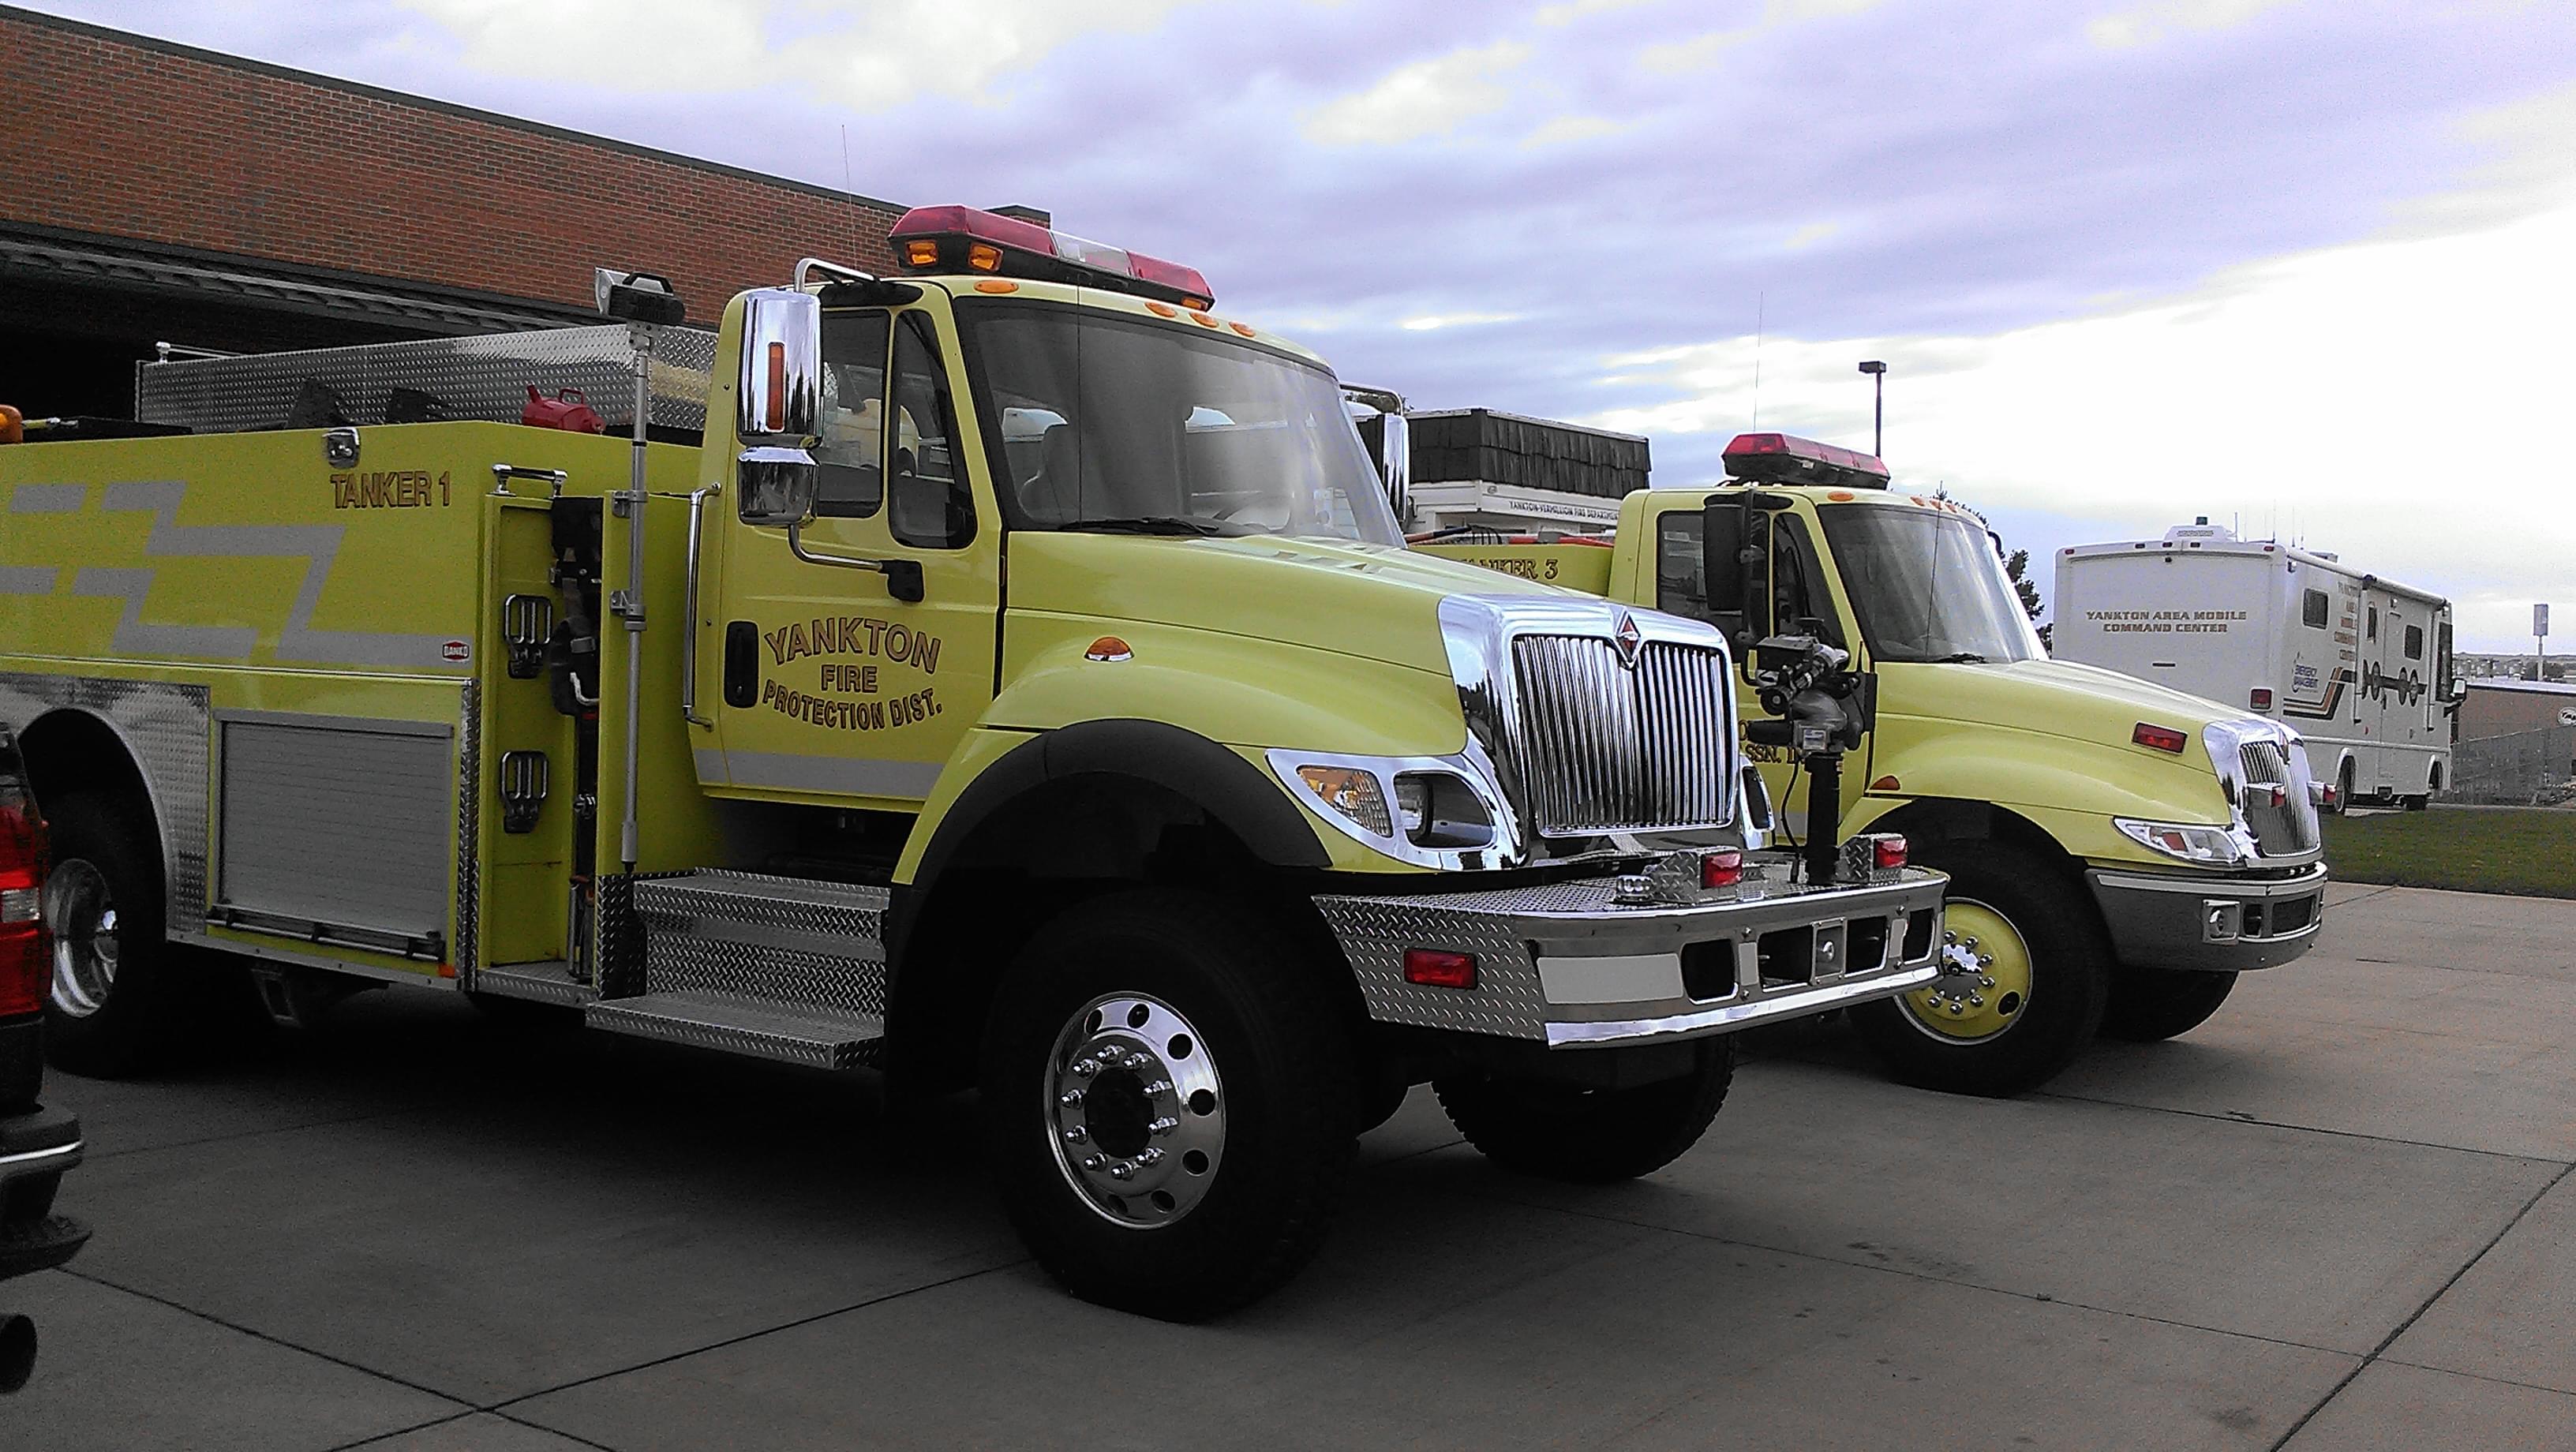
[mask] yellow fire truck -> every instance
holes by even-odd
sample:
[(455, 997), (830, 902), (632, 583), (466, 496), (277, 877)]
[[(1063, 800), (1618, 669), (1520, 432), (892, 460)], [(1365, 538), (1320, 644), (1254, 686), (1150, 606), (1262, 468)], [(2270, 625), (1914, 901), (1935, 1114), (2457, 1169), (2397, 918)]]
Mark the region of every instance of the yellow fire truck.
[[(1982, 523), (1950, 502), (1895, 492), (1879, 459), (1775, 432), (1737, 436), (1723, 453), (1731, 478), (1718, 488), (1644, 490), (1626, 495), (1613, 538), (1533, 540), (1422, 539), (1423, 551), (1709, 621), (1743, 641), (1786, 630), (1850, 649), (1866, 681), (1851, 749), (1861, 788), (1824, 813), (1822, 830), (1902, 832), (1918, 860), (1951, 874), (1941, 977), (1919, 991), (1853, 1009), (1855, 1026), (1900, 1077), (1935, 1088), (1989, 1094), (2015, 1093), (2054, 1076), (2100, 1031), (2135, 1040), (2168, 1039), (2205, 1021), (2227, 998), (2240, 971), (2278, 965), (2305, 953), (2321, 923), (2325, 875), (2316, 810), (2321, 793), (2287, 724), (2096, 668), (2048, 659), (2001, 570)], [(1788, 820), (1818, 829), (1777, 723), (1747, 716), (1748, 748), (1782, 797)]]
[[(1942, 883), (1887, 837), (1851, 842), (1841, 874), (1799, 874), (1762, 848), (1768, 803), (1734, 747), (1734, 668), (1716, 629), (1408, 552), (1322, 361), (1214, 307), (1195, 271), (968, 208), (912, 212), (893, 237), (908, 275), (883, 280), (809, 259), (794, 284), (734, 298), (713, 337), (680, 328), (657, 280), (602, 272), (600, 328), (143, 366), (137, 422), (39, 421), (0, 455), (0, 701), (53, 823), (51, 1049), (74, 1072), (126, 1073), (177, 1036), (211, 1031), (205, 964), (244, 962), (271, 1013), (302, 1022), (353, 986), (379, 981), (575, 1011), (590, 1028), (833, 1069), (877, 1064), (914, 1092), (980, 1086), (1006, 1203), (1041, 1262), (1079, 1295), (1164, 1316), (1207, 1315), (1281, 1283), (1315, 1247), (1353, 1138), (1424, 1081), (1483, 1152), (1524, 1171), (1594, 1181), (1646, 1173), (1696, 1141), (1728, 1088), (1733, 1030), (1919, 988), (1933, 979)], [(631, 390), (630, 440), (507, 422), (577, 385), (595, 405)]]

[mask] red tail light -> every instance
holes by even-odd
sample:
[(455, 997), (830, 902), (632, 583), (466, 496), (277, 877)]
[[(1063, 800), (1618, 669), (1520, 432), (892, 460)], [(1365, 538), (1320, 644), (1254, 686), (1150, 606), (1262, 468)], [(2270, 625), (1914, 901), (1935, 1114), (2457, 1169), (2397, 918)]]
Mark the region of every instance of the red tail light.
[(1736, 886), (1741, 883), (1743, 863), (1741, 851), (1732, 849), (1705, 852), (1701, 858), (1701, 888), (1710, 889)]
[(2136, 724), (2132, 736), (2133, 743), (2178, 755), (2185, 750), (2188, 739), (2183, 732), (2142, 722)]
[(41, 1011), (49, 975), (49, 940), (40, 916), (41, 892), (46, 870), (47, 850), (45, 832), (24, 790), (0, 779), (0, 1019)]
[(1880, 870), (1891, 870), (1905, 866), (1909, 856), (1909, 846), (1905, 836), (1893, 834), (1880, 834), (1874, 838), (1874, 866)]
[(1403, 965), (1406, 982), (1419, 985), (1472, 990), (1477, 984), (1477, 962), (1473, 955), (1451, 951), (1411, 948), (1404, 953)]
[(2257, 711), (2269, 711), (2273, 704), (2273, 691), (2269, 688), (2256, 687), (2251, 689), (2249, 700), (2250, 708)]

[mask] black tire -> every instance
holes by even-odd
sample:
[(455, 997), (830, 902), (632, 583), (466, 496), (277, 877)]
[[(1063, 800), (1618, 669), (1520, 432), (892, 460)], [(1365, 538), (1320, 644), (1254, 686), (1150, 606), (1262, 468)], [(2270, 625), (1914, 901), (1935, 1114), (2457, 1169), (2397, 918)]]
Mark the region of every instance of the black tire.
[(2429, 809), (2429, 794), (2418, 794), (2402, 797), (2403, 810), (2410, 812), (2421, 812)]
[[(1983, 907), (2004, 920), (2026, 945), (2029, 960), (2027, 996), (2007, 1022), (1987, 1037), (1956, 1040), (1918, 1019), (1911, 1004), (1932, 990), (1852, 1008), (1853, 1027), (1900, 1082), (1945, 1092), (1998, 1097), (2021, 1093), (2057, 1075), (2092, 1041), (2101, 1023), (2110, 990), (2112, 954), (2093, 907), (2066, 865), (2015, 845), (1987, 840), (1934, 840), (1916, 849), (1914, 862), (1950, 873), (1949, 900)], [(2009, 999), (2009, 991), (1995, 1004), (1999, 1011)]]
[[(67, 889), (86, 870), (103, 879), (116, 914), (112, 937), (115, 965), (112, 980), (92, 1008), (67, 1002), (58, 983), (49, 994), (44, 1033), (48, 1060), (61, 1071), (93, 1077), (120, 1078), (147, 1071), (169, 1045), (174, 994), (170, 970), (173, 950), (163, 934), (166, 914), (160, 841), (147, 812), (120, 794), (76, 789), (45, 803), (53, 858), (45, 900), (51, 918)], [(79, 952), (79, 945), (57, 942), (57, 952)]]
[(2236, 972), (2180, 970), (2123, 967), (2115, 974), (2101, 1030), (2103, 1036), (2134, 1042), (2156, 1042), (2179, 1036), (2208, 1020), (2228, 998), (2239, 976)]
[(2348, 815), (2354, 808), (2355, 771), (2352, 763), (2348, 760), (2339, 766), (2336, 797), (2331, 811), (2337, 815)]
[(1608, 1183), (1642, 1177), (1672, 1162), (1698, 1142), (1720, 1109), (1731, 1084), (1736, 1054), (1731, 1036), (1701, 1041), (1693, 1068), (1681, 1077), (1623, 1089), (1589, 1089), (1559, 1083), (1501, 1078), (1476, 1071), (1435, 1078), (1435, 1091), (1452, 1124), (1480, 1153), (1504, 1168), (1533, 1176), (1582, 1183)]
[[(1322, 1239), (1350, 1162), (1359, 1112), (1356, 1044), (1347, 1013), (1320, 971), (1288, 950), (1292, 936), (1247, 904), (1180, 890), (1139, 890), (1076, 905), (1039, 930), (1022, 949), (1001, 984), (985, 1037), (982, 1082), (991, 1163), (1013, 1223), (1042, 1266), (1074, 1294), (1106, 1306), (1169, 1320), (1200, 1320), (1248, 1303), (1285, 1282), (1311, 1258)], [(1204, 1182), (1182, 1181), (1188, 1155), (1157, 1172), (1195, 1199), (1166, 1221), (1145, 1226), (1112, 1217), (1118, 1210), (1150, 1215), (1143, 1193), (1108, 1208), (1057, 1153), (1063, 1114), (1054, 1095), (1080, 1040), (1085, 1007), (1117, 994), (1151, 997), (1197, 1028), (1197, 1042), (1171, 1053), (1176, 1064), (1191, 1056), (1222, 1083), (1197, 1114), (1221, 1113), (1218, 1150)], [(1081, 1080), (1106, 1103), (1112, 1072)], [(1128, 1156), (1103, 1128), (1094, 1147)], [(1180, 1077), (1170, 1065), (1157, 1065), (1158, 1083)]]

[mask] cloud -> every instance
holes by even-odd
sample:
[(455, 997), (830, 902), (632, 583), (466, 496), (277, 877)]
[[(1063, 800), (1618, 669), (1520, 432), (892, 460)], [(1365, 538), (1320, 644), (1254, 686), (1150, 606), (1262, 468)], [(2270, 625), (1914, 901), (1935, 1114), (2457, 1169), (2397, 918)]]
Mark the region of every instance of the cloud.
[(2576, 461), (2548, 446), (2547, 424), (2566, 412), (2557, 353), (2576, 327), (2576, 288), (2532, 288), (2576, 253), (2576, 204), (2481, 232), (2361, 243), (2245, 265), (2157, 303), (1978, 337), (1922, 335), (1762, 342), (1757, 394), (1753, 338), (1604, 357), (1604, 373), (1660, 381), (1663, 401), (1599, 411), (1592, 422), (1656, 438), (1659, 483), (1713, 475), (1717, 444), (1752, 423), (1867, 447), (1871, 392), (1855, 361), (1887, 359), (1887, 452), (1901, 487), (1949, 489), (1974, 504), (2056, 519), (2049, 536), (2013, 540), (2045, 551), (2088, 540), (2148, 537), (2199, 514), (2339, 552), (2353, 564), (2455, 597), (2464, 646), (2509, 648), (2534, 599), (2576, 599), (2576, 515), (2562, 503), (2576, 488)]
[(1817, 20), (1860, 14), (1880, 4), (1883, 0), (1765, 0), (1761, 14), (1750, 26), (1710, 32), (1682, 41), (1653, 44), (1640, 51), (1640, 60), (1649, 71), (1670, 74), (1705, 69), (1737, 47), (1778, 29)]
[(1500, 78), (1526, 65), (1533, 52), (1527, 43), (1507, 40), (1398, 67), (1364, 90), (1334, 100), (1314, 110), (1303, 129), (1308, 140), (1322, 146), (1395, 145), (1429, 136), (1447, 135), (1464, 121), (1504, 109), (1513, 94)]
[(1571, 144), (1618, 134), (1628, 128), (1623, 123), (1599, 116), (1577, 115), (1563, 115), (1551, 119), (1524, 136), (1519, 143), (1523, 148), (1538, 148)]
[(492, 74), (648, 92), (723, 93), (789, 82), (820, 100), (861, 113), (882, 112), (925, 94), (988, 104), (997, 79), (1032, 67), (1069, 41), (1096, 32), (1136, 33), (1154, 29), (1184, 0), (905, 0), (462, 0), (400, 0), (451, 37), (467, 66)]
[(1423, 332), (1446, 328), (1518, 322), (1520, 315), (1508, 313), (1463, 313), (1419, 315), (1402, 319), (1399, 326), (1408, 331)]
[(2176, 31), (2208, 31), (2232, 29), (2295, 0), (2161, 0), (2132, 10), (2099, 17), (2088, 23), (2085, 34), (2097, 45), (2107, 48), (2124, 48), (2150, 44)]

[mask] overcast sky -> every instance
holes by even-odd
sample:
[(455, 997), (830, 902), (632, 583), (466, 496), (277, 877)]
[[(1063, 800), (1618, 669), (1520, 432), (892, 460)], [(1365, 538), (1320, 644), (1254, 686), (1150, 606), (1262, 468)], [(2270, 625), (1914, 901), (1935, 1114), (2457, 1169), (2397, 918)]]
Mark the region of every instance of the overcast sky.
[(1868, 357), (1889, 362), (1886, 453), (1902, 485), (1945, 485), (2033, 549), (2155, 534), (2196, 514), (2301, 542), (2455, 599), (2463, 648), (2528, 649), (2529, 602), (2552, 599), (2576, 635), (2576, 469), (2566, 444), (2576, 293), (2576, 7), (2563, 0), (2112, 0), (2054, 5), (1873, 0), (1583, 0), (1486, 6), (1455, 0), (888, 0), (273, 0), (252, 4), (51, 2), (58, 13), (837, 186), (858, 192), (901, 203), (1023, 203), (1052, 209), (1062, 228), (1201, 267), (1226, 311), (1311, 342), (1348, 378), (1400, 389), (1419, 407), (1489, 406), (1650, 434), (1658, 484), (1712, 479), (1724, 439), (1753, 424), (1869, 446)]

